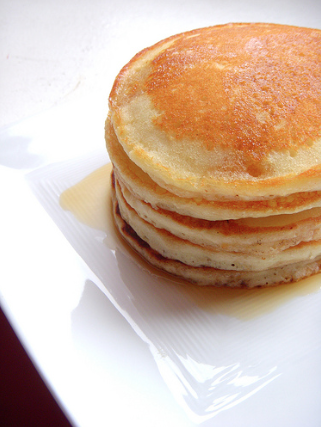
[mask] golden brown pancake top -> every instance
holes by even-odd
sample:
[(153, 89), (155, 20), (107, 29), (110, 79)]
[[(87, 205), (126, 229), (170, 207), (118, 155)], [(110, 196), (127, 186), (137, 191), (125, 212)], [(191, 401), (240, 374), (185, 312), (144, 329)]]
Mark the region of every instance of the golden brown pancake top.
[[(245, 152), (255, 161), (263, 159), (270, 151), (288, 149), (293, 156), (300, 146), (309, 146), (313, 140), (321, 136), (321, 31), (294, 27), (269, 24), (233, 24), (196, 30), (179, 37), (153, 60), (151, 73), (145, 84), (145, 89), (151, 97), (154, 105), (161, 113), (154, 122), (164, 130), (178, 139), (185, 138), (204, 142), (209, 151), (215, 145)], [(255, 163), (253, 162), (253, 175), (255, 176)]]
[(251, 200), (280, 196), (321, 189), (321, 30), (282, 25), (260, 24), (231, 24), (200, 29), (172, 36), (140, 52), (122, 69), (115, 81), (109, 100), (112, 121), (117, 137), (130, 158), (158, 184), (181, 197), (198, 197), (214, 200), (224, 197)]

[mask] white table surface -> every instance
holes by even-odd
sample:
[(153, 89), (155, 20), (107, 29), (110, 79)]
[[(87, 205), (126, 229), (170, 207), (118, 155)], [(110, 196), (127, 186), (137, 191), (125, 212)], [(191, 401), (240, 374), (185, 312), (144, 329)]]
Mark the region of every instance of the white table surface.
[[(67, 0), (3, 0), (0, 5), (0, 184), (2, 202), (0, 232), (1, 276), (0, 287), (1, 305), (29, 354), (75, 426), (83, 427), (140, 425), (177, 427), (194, 425), (170, 393), (147, 346), (96, 285), (96, 278), (75, 252), (40, 205), (33, 201), (28, 187), (22, 177), (25, 173), (43, 165), (80, 156), (103, 145), (103, 129), (109, 91), (119, 69), (139, 50), (171, 34), (199, 27), (230, 22), (273, 22), (321, 28), (321, 3), (316, 0), (164, 0), (159, 2), (146, 0)], [(60, 135), (55, 128), (55, 122), (61, 124), (65, 120), (77, 127), (77, 132), (92, 132), (92, 139), (86, 144), (78, 144), (71, 133), (68, 145), (62, 145), (51, 137), (44, 141), (43, 135)], [(261, 396), (255, 395), (251, 401), (234, 410), (233, 426), (258, 426), (259, 417), (254, 408)], [(231, 415), (221, 414), (203, 425), (223, 427), (231, 425)], [(309, 423), (312, 427), (320, 425), (320, 418)], [(244, 416), (251, 411), (253, 416)]]

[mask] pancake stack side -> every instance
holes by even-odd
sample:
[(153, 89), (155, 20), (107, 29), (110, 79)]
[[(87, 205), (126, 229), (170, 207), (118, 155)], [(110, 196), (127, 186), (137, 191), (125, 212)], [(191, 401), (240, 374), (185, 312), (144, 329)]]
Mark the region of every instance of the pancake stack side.
[(200, 285), (247, 287), (269, 286), (296, 281), (319, 272), (321, 265), (321, 30), (273, 24), (249, 23), (207, 27), (172, 36), (138, 53), (117, 75), (109, 99), (109, 112), (105, 126), (105, 136), (108, 153), (113, 164), (112, 181), (113, 214), (116, 226), (125, 240), (149, 263), (176, 276)]

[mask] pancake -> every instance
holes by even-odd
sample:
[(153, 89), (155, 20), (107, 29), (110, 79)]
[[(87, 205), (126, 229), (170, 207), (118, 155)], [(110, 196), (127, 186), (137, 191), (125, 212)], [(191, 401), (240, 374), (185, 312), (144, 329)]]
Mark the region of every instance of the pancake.
[(321, 239), (321, 208), (317, 208), (290, 215), (277, 215), (266, 218), (247, 218), (238, 220), (210, 221), (180, 215), (176, 213), (162, 209), (155, 209), (149, 204), (135, 197), (119, 179), (117, 179), (118, 191), (129, 206), (133, 208), (140, 217), (157, 228), (165, 230), (180, 238), (201, 246), (206, 246), (216, 250), (240, 252), (265, 256), (272, 255), (303, 242)]
[(274, 215), (295, 213), (306, 209), (310, 209), (314, 207), (321, 207), (321, 191), (315, 191), (298, 193), (285, 197), (277, 197), (264, 200), (245, 201), (243, 200), (222, 200), (210, 201), (200, 198), (192, 198), (178, 197), (153, 181), (150, 176), (137, 166), (127, 155), (118, 140), (115, 133), (111, 121), (109, 114), (105, 124), (105, 139), (108, 152), (111, 160), (120, 177), (134, 195), (150, 204), (155, 208), (160, 208), (176, 212), (180, 214), (212, 221), (232, 219), (263, 217)]
[(155, 267), (166, 272), (175, 277), (182, 278), (189, 282), (202, 286), (215, 286), (219, 287), (223, 286), (235, 288), (247, 288), (273, 286), (283, 284), (295, 282), (320, 272), (321, 266), (321, 260), (318, 259), (306, 261), (264, 271), (243, 271), (223, 270), (206, 267), (192, 267), (175, 260), (169, 259), (156, 252), (142, 239), (136, 233), (123, 219), (120, 213), (118, 204), (113, 186), (112, 188), (113, 214), (116, 226), (121, 235), (129, 245), (149, 263)]
[(239, 252), (215, 250), (206, 246), (202, 246), (192, 243), (186, 239), (182, 239), (163, 229), (158, 229), (151, 224), (139, 217), (136, 211), (127, 204), (116, 184), (116, 196), (121, 216), (135, 231), (140, 238), (149, 244), (150, 247), (165, 257), (170, 259), (177, 260), (187, 265), (197, 267), (210, 267), (225, 270), (243, 270), (260, 271), (295, 263), (303, 261), (307, 259), (316, 259), (321, 256), (321, 240), (302, 243), (273, 255), (267, 256), (260, 256)]
[(321, 30), (273, 24), (229, 24), (200, 29), (172, 36), (140, 52), (122, 69), (116, 79), (109, 98), (112, 123), (119, 142), (130, 159), (159, 185), (179, 197), (219, 200), (226, 198), (251, 201), (286, 196), (297, 193), (321, 190)]

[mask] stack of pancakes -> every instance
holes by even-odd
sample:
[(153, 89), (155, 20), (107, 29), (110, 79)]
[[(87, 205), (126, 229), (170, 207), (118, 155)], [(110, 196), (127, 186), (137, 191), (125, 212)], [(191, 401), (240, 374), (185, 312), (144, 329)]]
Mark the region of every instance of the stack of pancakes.
[(114, 218), (119, 231), (132, 247), (153, 265), (197, 284), (238, 287), (268, 286), (295, 281), (319, 272), (321, 265), (321, 31), (274, 24), (229, 24), (200, 29), (172, 36), (137, 54), (121, 71), (116, 79), (109, 98), (109, 110), (105, 130), (107, 147), (113, 166), (112, 186)]

